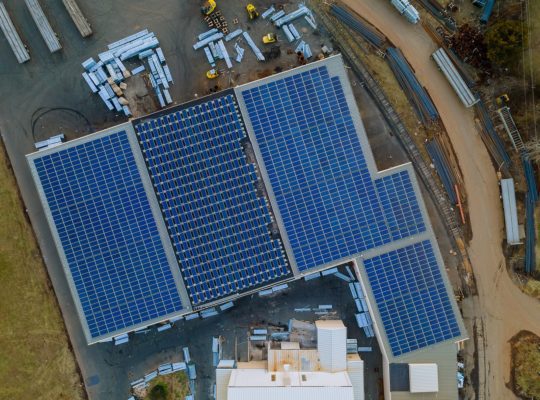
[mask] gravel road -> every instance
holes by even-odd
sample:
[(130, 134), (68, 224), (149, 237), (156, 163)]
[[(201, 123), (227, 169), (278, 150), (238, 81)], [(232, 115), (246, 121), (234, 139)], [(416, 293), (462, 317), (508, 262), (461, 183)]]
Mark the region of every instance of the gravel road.
[(414, 69), (419, 80), (426, 88), (433, 100), (449, 135), (464, 176), (473, 236), (468, 248), (478, 286), (479, 296), (463, 303), (465, 320), (482, 319), (485, 328), (486, 354), (485, 366), (486, 378), (484, 396), (488, 399), (509, 399), (516, 398), (506, 385), (510, 378), (510, 348), (508, 340), (523, 328), (540, 334), (540, 303), (524, 294), (516, 287), (507, 272), (501, 246), (503, 239), (503, 216), (496, 173), (487, 151), (476, 131), (473, 112), (464, 108), (443, 75), (429, 58), (436, 46), (420, 25), (411, 25), (393, 9), (389, 1), (373, 0), (343, 0), (346, 4), (381, 30), (404, 54)]

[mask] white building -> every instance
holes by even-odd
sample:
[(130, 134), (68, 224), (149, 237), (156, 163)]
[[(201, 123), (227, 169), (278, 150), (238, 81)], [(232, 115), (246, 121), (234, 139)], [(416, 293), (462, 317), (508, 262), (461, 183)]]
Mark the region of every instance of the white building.
[(221, 361), (216, 371), (216, 400), (328, 400), (332, 399), (349, 400), (364, 400), (364, 365), (358, 354), (347, 354), (346, 349), (347, 329), (339, 319), (332, 321), (317, 321), (317, 349), (301, 349), (299, 343), (283, 342), (276, 347), (268, 343), (268, 360), (261, 362), (236, 363), (236, 368), (231, 368), (231, 362)]

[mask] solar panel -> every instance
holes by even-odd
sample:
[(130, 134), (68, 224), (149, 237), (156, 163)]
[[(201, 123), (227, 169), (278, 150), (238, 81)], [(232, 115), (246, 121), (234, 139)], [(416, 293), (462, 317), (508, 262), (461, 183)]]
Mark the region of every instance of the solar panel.
[(179, 295), (134, 157), (125, 131), (121, 131), (38, 157), (33, 160), (74, 284), (90, 334), (93, 338), (181, 310), (182, 306)]
[[(325, 65), (266, 83), (262, 83), (240, 91), (247, 110), (269, 179), (299, 270), (303, 271), (386, 244), (397, 238), (416, 233), (425, 229), (412, 186), (404, 179), (383, 178), (376, 186), (368, 168), (345, 95), (338, 76), (331, 77)], [(390, 209), (381, 206), (382, 202), (394, 202), (406, 200), (407, 204), (402, 207), (394, 203)], [(415, 219), (405, 227), (398, 226), (404, 216)], [(377, 190), (383, 190), (382, 197)]]
[(258, 177), (255, 164), (248, 161), (242, 147), (242, 140), (247, 140), (235, 98), (231, 93), (195, 104), (185, 106), (154, 118), (147, 118), (134, 124), (171, 238), (175, 247), (185, 284), (193, 304), (197, 305), (274, 281), (284, 277), (290, 273), (280, 240), (271, 237), (269, 227), (273, 219), (265, 196), (257, 190)]
[(377, 306), (393, 355), (396, 356), (459, 336), (460, 331), (443, 278), (435, 256), (431, 242), (427, 240), (368, 259), (363, 262)]
[(378, 195), (379, 201), (384, 211), (386, 222), (393, 241), (416, 234), (425, 230), (425, 226), (415, 192), (412, 185), (411, 178), (408, 171), (406, 170), (375, 180), (375, 183)]

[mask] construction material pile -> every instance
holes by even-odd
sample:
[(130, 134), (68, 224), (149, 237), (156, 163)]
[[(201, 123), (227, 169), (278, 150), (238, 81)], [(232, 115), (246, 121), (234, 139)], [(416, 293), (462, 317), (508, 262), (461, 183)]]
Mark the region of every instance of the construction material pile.
[(420, 19), (420, 16), (418, 12), (415, 7), (410, 4), (409, 0), (391, 0), (391, 4), (397, 9), (400, 14), (404, 16), (410, 22), (414, 24), (418, 23)]
[(211, 14), (204, 17), (204, 20), (207, 24), (210, 29), (214, 29), (219, 30), (225, 35), (229, 33), (228, 27), (228, 23), (220, 10), (216, 10)]
[[(260, 50), (256, 45), (249, 34), (250, 33), (238, 29), (226, 36), (215, 28), (212, 29), (203, 33), (198, 36), (198, 42), (193, 45), (194, 50), (203, 49), (210, 65), (214, 68), (217, 60), (224, 60), (228, 68), (231, 69), (233, 65), (227, 49), (224, 42), (229, 42), (242, 34), (245, 40), (252, 50), (259, 61), (264, 61), (265, 58)], [(244, 49), (241, 48), (237, 42), (234, 47), (237, 53), (236, 60), (237, 62), (241, 62), (244, 54)]]
[[(173, 81), (162, 50), (159, 46), (159, 42), (154, 33), (146, 29), (142, 31), (108, 45), (108, 50), (99, 54), (99, 61), (90, 58), (81, 63), (85, 71), (82, 75), (92, 92), (98, 94), (110, 111), (122, 112), (127, 116), (132, 116), (128, 101), (124, 96), (124, 91), (127, 87), (125, 80), (132, 76), (142, 72), (148, 67), (150, 71), (148, 75), (151, 84), (162, 108), (173, 102), (168, 89)], [(136, 58), (141, 64), (130, 71), (125, 65), (123, 61), (130, 61)]]
[(479, 121), (480, 127), (479, 132), (482, 139), (491, 156), (498, 167), (499, 170), (507, 171), (510, 165), (511, 160), (505, 148), (504, 142), (502, 140), (499, 136), (496, 130), (487, 108), (481, 100), (475, 104), (475, 111)]
[(525, 224), (526, 230), (525, 263), (524, 268), (526, 273), (532, 274), (536, 268), (536, 256), (535, 252), (536, 242), (536, 235), (535, 212), (536, 204), (538, 200), (538, 192), (532, 164), (529, 158), (523, 158), (523, 164), (527, 185), (527, 190), (525, 203), (526, 209), (526, 220)]
[[(245, 52), (244, 48), (240, 47), (241, 42), (247, 44), (251, 49), (257, 60), (262, 61), (278, 57), (280, 53), (279, 47), (273, 47), (267, 52), (263, 53), (256, 44), (248, 32), (239, 29), (227, 34), (224, 28), (215, 26), (215, 24), (208, 24), (212, 29), (202, 33), (197, 38), (198, 42), (193, 45), (193, 50), (203, 49), (209, 64), (214, 69), (218, 60), (224, 60), (229, 70), (233, 67), (231, 57), (224, 43), (235, 40), (234, 49), (236, 53), (235, 61), (239, 63), (242, 61)], [(301, 40), (301, 35), (299, 31), (291, 22), (297, 19), (303, 17), (308, 24), (314, 29), (318, 29), (312, 11), (301, 3), (298, 9), (287, 14), (284, 10), (276, 11), (273, 5), (262, 14), (262, 19), (267, 19), (277, 27), (282, 29), (289, 43)], [(302, 51), (306, 58), (310, 58), (313, 54), (305, 42), (301, 41), (297, 48), (297, 52)]]
[(457, 194), (455, 188), (457, 184), (456, 178), (451, 168), (447, 157), (443, 150), (439, 140), (436, 138), (426, 143), (425, 147), (432, 161), (436, 171), (452, 204), (457, 204), (458, 202)]
[(451, 36), (450, 41), (451, 42), (450, 47), (457, 55), (464, 62), (474, 67), (479, 69), (483, 72), (489, 71), (491, 67), (490, 63), (487, 57), (487, 49), (482, 32), (477, 27), (466, 24), (462, 24), (455, 34)]
[(407, 62), (399, 49), (391, 47), (387, 48), (387, 59), (391, 68), (399, 83), (412, 105), (423, 124), (427, 125), (438, 119), (439, 115), (431, 99), (425, 90), (418, 81), (412, 69)]
[(354, 15), (345, 8), (332, 3), (330, 8), (333, 14), (342, 22), (357, 33), (372, 45), (380, 49), (386, 41), (386, 37), (373, 26), (362, 18), (356, 15)]

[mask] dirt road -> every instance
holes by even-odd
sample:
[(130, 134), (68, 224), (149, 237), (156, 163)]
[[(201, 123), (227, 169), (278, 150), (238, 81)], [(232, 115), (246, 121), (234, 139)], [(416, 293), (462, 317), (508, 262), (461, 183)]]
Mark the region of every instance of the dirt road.
[(464, 304), (464, 318), (469, 319), (479, 318), (484, 321), (486, 346), (486, 376), (485, 399), (511, 399), (515, 397), (505, 384), (509, 381), (510, 373), (509, 363), (510, 353), (509, 339), (523, 328), (540, 334), (540, 303), (524, 294), (514, 285), (506, 271), (501, 246), (503, 238), (503, 218), (496, 173), (488, 154), (475, 128), (473, 112), (463, 107), (443, 76), (429, 57), (437, 48), (421, 26), (410, 24), (392, 8), (389, 1), (373, 0), (343, 0), (349, 6), (380, 29), (404, 54), (414, 69), (419, 80), (432, 97), (450, 137), (463, 172), (468, 200), (473, 236), (470, 243), (469, 252), (478, 285), (479, 297)]

